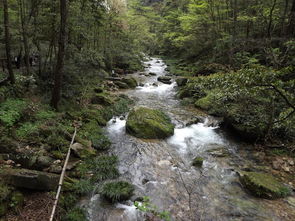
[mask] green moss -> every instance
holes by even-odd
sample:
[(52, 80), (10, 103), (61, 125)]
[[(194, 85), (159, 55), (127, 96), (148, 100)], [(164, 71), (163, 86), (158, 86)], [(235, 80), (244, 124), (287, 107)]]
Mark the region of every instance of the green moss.
[(127, 84), (129, 88), (133, 88), (137, 87), (137, 82), (134, 78), (130, 77), (131, 78), (123, 78), (122, 81), (123, 83)]
[(114, 102), (113, 98), (108, 94), (106, 93), (97, 93), (91, 98), (91, 102), (92, 104), (96, 104), (108, 106), (112, 105)]
[(201, 157), (195, 157), (192, 163), (193, 166), (198, 167), (202, 167), (204, 159)]
[(27, 138), (31, 138), (31, 136), (35, 134), (35, 135), (39, 135), (36, 133), (38, 133), (39, 127), (38, 123), (27, 122), (23, 124), (18, 128), (16, 130), (16, 134), (18, 138), (23, 139)]
[(259, 197), (271, 199), (282, 197), (284, 197), (290, 194), (290, 189), (282, 184), (275, 178), (269, 174), (253, 172), (242, 172), (240, 178), (240, 179), (242, 183), (250, 192)]
[(13, 191), (9, 205), (12, 208), (16, 211), (17, 211), (23, 206), (24, 202), (24, 197), (22, 193), (20, 192), (16, 192), (18, 191), (14, 192)]
[(209, 111), (207, 110), (209, 110), (213, 107), (214, 103), (214, 98), (213, 93), (212, 95), (211, 93), (206, 96), (197, 100), (195, 103), (195, 106), (203, 110)]
[(110, 148), (111, 144), (111, 142), (108, 137), (102, 134), (93, 134), (90, 138), (92, 144), (93, 145), (91, 146), (97, 150), (106, 150)]
[(102, 196), (106, 198), (108, 200), (112, 202), (122, 201), (124, 200), (128, 200), (133, 194), (134, 189), (133, 185), (129, 184), (128, 182), (120, 181), (113, 181), (115, 182), (111, 182), (104, 184), (104, 185), (101, 192)]
[(143, 107), (139, 107), (132, 110), (129, 114), (126, 125), (126, 131), (130, 134), (134, 136), (139, 138), (150, 139), (162, 139), (170, 136), (174, 134), (174, 126), (171, 122), (170, 118), (160, 110), (155, 110)]
[(11, 190), (10, 189), (6, 184), (2, 183), (0, 183), (0, 203), (7, 200), (8, 199), (10, 194), (11, 194)]

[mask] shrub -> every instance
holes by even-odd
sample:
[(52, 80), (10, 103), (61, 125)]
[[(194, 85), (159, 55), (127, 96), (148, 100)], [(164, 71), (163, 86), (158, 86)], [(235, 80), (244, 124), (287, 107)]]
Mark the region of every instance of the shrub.
[(0, 122), (7, 126), (12, 126), (17, 122), (19, 121), (22, 116), (22, 112), (23, 112), (27, 105), (27, 102), (21, 99), (9, 99), (0, 105)]
[(122, 181), (113, 181), (115, 182), (110, 182), (103, 185), (101, 193), (103, 197), (112, 202), (127, 200), (132, 196), (134, 189), (133, 185), (130, 184), (130, 183)]

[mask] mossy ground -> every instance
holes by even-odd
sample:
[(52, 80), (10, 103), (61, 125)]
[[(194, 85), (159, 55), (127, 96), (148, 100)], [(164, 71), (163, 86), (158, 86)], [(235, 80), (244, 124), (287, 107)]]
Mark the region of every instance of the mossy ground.
[(244, 186), (252, 193), (256, 196), (264, 198), (272, 199), (277, 198), (284, 197), (290, 194), (290, 189), (282, 184), (275, 178), (269, 174), (253, 172), (242, 172), (240, 178), (241, 181)]
[(170, 118), (160, 110), (155, 110), (144, 107), (139, 107), (132, 110), (129, 114), (126, 125), (126, 131), (130, 134), (134, 136), (139, 138), (150, 139), (162, 139), (170, 136), (174, 134), (174, 126), (171, 122)]

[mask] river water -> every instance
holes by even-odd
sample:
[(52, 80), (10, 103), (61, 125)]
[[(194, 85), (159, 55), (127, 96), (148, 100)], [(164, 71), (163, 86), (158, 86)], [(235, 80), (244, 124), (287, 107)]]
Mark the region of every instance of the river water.
[[(110, 205), (102, 201), (99, 195), (94, 195), (86, 203), (90, 221), (140, 221), (145, 220), (144, 214), (134, 208), (132, 200), (142, 196), (148, 196), (152, 202), (160, 211), (164, 210), (169, 212), (172, 220), (204, 220), (213, 221), (242, 220), (256, 221), (263, 220), (294, 220), (294, 208), (284, 199), (272, 201), (255, 198), (248, 194), (240, 185), (236, 171), (249, 163), (242, 153), (248, 145), (234, 141), (219, 128), (217, 120), (193, 108), (182, 106), (175, 96), (177, 88), (175, 82), (169, 85), (158, 82), (156, 77), (168, 74), (165, 70), (166, 66), (162, 60), (154, 58), (144, 63), (147, 67), (145, 73), (154, 72), (157, 76), (146, 76), (141, 73), (136, 74), (136, 78), (144, 85), (133, 90), (127, 90), (122, 92), (135, 100), (136, 106), (140, 105), (152, 108), (160, 109), (169, 115), (176, 126), (174, 135), (166, 140), (141, 140), (126, 134), (125, 129), (126, 119), (116, 115), (107, 125), (107, 132), (113, 143), (111, 153), (119, 157), (120, 180), (127, 180), (135, 186), (135, 195), (130, 201), (114, 205)], [(191, 165), (192, 161), (197, 155), (204, 158), (203, 168), (196, 168)], [(152, 84), (157, 83), (158, 87)]]

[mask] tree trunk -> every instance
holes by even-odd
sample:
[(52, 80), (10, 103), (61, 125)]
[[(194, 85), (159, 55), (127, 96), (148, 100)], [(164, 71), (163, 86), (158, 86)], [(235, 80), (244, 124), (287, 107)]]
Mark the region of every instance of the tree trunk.
[(9, 75), (9, 79), (12, 84), (16, 83), (15, 82), (15, 79), (12, 67), (11, 54), (11, 48), (10, 44), (11, 38), (10, 40), (9, 23), (8, 6), (7, 0), (3, 0), (4, 18), (5, 36), (6, 53), (7, 59), (7, 66)]
[(295, 36), (295, 0), (293, 0), (292, 7), (290, 12), (289, 19), (288, 29), (287, 31), (288, 35), (293, 36)]
[(24, 9), (24, 5), (23, 0), (19, 0), (20, 14), (21, 23), (22, 33), (24, 47), (25, 57), (24, 57), (26, 69), (27, 75), (31, 74), (30, 73), (30, 61), (29, 56), (30, 56), (28, 40), (27, 29), (27, 24)]
[(274, 0), (273, 3), (271, 10), (270, 9), (269, 20), (267, 32), (268, 37), (271, 38), (272, 27), (273, 17), (273, 13), (276, 6), (277, 0)]
[(56, 67), (54, 81), (54, 88), (52, 93), (52, 97), (51, 104), (57, 111), (58, 107), (58, 104), (60, 100), (61, 94), (61, 90), (63, 71), (65, 52), (66, 35), (67, 21), (67, 0), (60, 0), (60, 20), (61, 18), (60, 27), (59, 41), (58, 48), (57, 62)]

